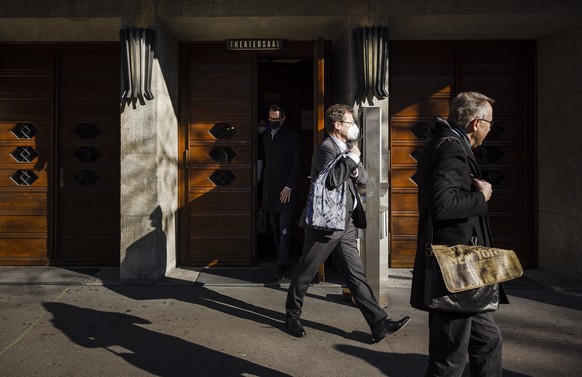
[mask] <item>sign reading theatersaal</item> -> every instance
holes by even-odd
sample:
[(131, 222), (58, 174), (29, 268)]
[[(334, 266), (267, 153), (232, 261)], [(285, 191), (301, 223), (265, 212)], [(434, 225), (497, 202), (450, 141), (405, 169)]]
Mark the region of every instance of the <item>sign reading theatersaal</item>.
[(228, 39), (227, 42), (227, 50), (279, 50), (283, 49), (283, 39)]

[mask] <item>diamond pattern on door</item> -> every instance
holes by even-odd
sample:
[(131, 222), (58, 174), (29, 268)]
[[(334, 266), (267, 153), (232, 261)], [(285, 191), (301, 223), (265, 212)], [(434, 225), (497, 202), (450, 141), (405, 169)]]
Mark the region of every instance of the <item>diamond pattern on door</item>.
[(515, 250), (525, 267), (535, 256), (535, 207), (533, 189), (527, 178), (534, 170), (532, 163), (528, 161), (528, 150), (535, 147), (525, 143), (532, 138), (534, 119), (534, 105), (530, 99), (536, 97), (531, 94), (535, 45), (529, 42), (484, 42), (477, 47), (461, 42), (448, 42), (436, 45), (430, 42), (391, 42), (390, 73), (391, 78), (390, 117), (390, 263), (391, 267), (412, 267), (416, 250), (418, 215), (416, 175), (416, 166), (419, 150), (431, 136), (429, 124), (431, 119), (436, 116), (447, 118), (449, 101), (460, 91), (479, 91), (495, 99), (493, 118), (494, 123), (482, 146), (473, 151), (481, 169), (482, 177), (495, 187), (495, 193), (488, 205), (492, 231), (496, 246)]

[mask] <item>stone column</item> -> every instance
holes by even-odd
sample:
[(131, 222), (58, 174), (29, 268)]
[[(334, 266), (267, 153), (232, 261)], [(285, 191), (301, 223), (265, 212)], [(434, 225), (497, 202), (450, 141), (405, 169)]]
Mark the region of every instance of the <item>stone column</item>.
[[(150, 100), (141, 98), (121, 103), (121, 128), (120, 132), (121, 144), (121, 193), (120, 278), (123, 283), (140, 284), (153, 284), (176, 264), (176, 218), (178, 198), (178, 103), (177, 98), (178, 44), (160, 28), (156, 28), (156, 41), (151, 89), (154, 98)], [(138, 7), (137, 14), (128, 15), (126, 19), (136, 21), (138, 27), (151, 27), (156, 24), (152, 17), (152, 7), (147, 6), (152, 1), (146, 1), (143, 9)]]

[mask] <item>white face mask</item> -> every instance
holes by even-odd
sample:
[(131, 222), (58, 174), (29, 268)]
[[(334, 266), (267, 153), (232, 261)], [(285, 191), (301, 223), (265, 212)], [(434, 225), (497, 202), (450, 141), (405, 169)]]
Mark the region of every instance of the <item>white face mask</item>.
[(359, 133), (359, 129), (357, 125), (356, 124), (352, 124), (349, 128), (346, 136), (348, 141), (353, 141), (358, 139)]

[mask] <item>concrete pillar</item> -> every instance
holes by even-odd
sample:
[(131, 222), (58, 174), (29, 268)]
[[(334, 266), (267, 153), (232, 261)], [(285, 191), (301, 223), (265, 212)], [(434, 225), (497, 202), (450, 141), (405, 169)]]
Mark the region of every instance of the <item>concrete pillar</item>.
[[(142, 99), (121, 104), (121, 198), (120, 280), (124, 283), (143, 284), (153, 284), (176, 264), (176, 218), (178, 198), (178, 85), (177, 81), (178, 63), (178, 44), (160, 28), (156, 28), (157, 37), (151, 88), (154, 96), (152, 100)], [(144, 7), (143, 12), (127, 16), (126, 20), (134, 20), (136, 24), (123, 27), (151, 27), (155, 22), (152, 18), (151, 1), (139, 2)]]
[(368, 227), (364, 232), (360, 232), (360, 251), (366, 270), (368, 280), (381, 306), (389, 305), (390, 299), (388, 293), (388, 268), (389, 238), (387, 233), (388, 209), (388, 186), (389, 160), (388, 99), (369, 98), (364, 100), (355, 98), (357, 90), (356, 85), (353, 42), (353, 31), (354, 25), (347, 23), (333, 40), (333, 103), (344, 103), (352, 105), (357, 113), (365, 107), (369, 116), (363, 129), (363, 162), (369, 174), (369, 181), (366, 189), (365, 204)]
[(538, 181), (539, 197), (538, 202), (539, 222), (538, 241), (539, 267), (545, 270), (555, 272), (580, 281), (582, 274), (582, 214), (582, 178), (579, 169), (582, 164), (582, 153), (580, 147), (581, 134), (579, 109), (582, 102), (582, 76), (579, 71), (582, 64), (582, 27), (574, 29), (538, 41), (538, 89), (537, 93), (538, 117)]
[(391, 302), (387, 291), (388, 281), (388, 220), (387, 192), (387, 182), (382, 179), (387, 160), (383, 154), (383, 134), (382, 107), (366, 107), (362, 109), (363, 115), (363, 135), (365, 142), (363, 157), (369, 177), (365, 192), (365, 203), (367, 222), (367, 227), (363, 233), (364, 237), (360, 243), (363, 258), (365, 263), (367, 279), (381, 306), (386, 306)]

